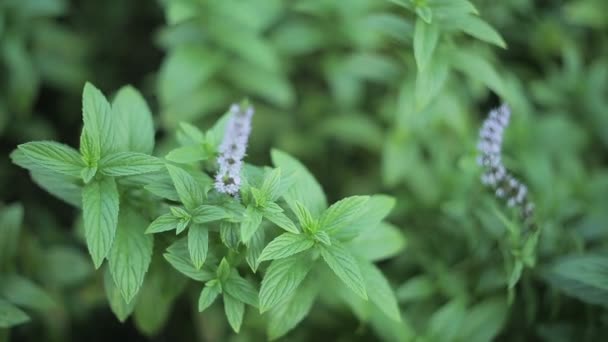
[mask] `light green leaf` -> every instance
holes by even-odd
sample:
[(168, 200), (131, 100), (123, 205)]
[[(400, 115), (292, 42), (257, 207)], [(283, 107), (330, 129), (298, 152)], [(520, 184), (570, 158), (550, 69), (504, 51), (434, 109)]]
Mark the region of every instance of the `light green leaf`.
[(321, 230), (327, 231), (330, 235), (354, 223), (365, 213), (366, 205), (370, 198), (369, 196), (353, 196), (342, 199), (330, 206), (323, 214), (320, 219), (319, 225)]
[(281, 228), (287, 231), (295, 234), (299, 234), (300, 232), (296, 225), (294, 224), (292, 220), (287, 217), (283, 212), (271, 210), (264, 208), (263, 215), (264, 217)]
[(327, 201), (324, 193), (321, 187), (317, 181), (307, 169), (297, 160), (291, 156), (279, 150), (273, 149), (271, 155), (273, 163), (276, 167), (280, 167), (282, 175), (289, 175), (293, 180), (293, 185), (283, 195), (291, 209), (295, 212), (294, 206), (296, 201), (300, 201), (304, 206), (310, 210), (313, 215), (320, 215), (323, 210), (327, 207)]
[(502, 48), (506, 48), (507, 44), (498, 32), (486, 22), (477, 16), (473, 15), (465, 15), (457, 18), (451, 18), (450, 23), (470, 35), (481, 40), (498, 46)]
[(212, 205), (200, 205), (191, 211), (192, 218), (194, 222), (199, 223), (205, 223), (225, 219), (230, 217), (229, 213), (221, 207)]
[(300, 234), (284, 233), (273, 240), (265, 247), (258, 259), (258, 262), (277, 259), (285, 258), (309, 249), (314, 245), (314, 241), (304, 234)]
[(501, 77), (492, 65), (484, 58), (478, 54), (472, 51), (468, 51), (461, 49), (450, 51), (450, 60), (452, 67), (462, 72), (472, 79), (477, 79), (499, 95), (503, 97), (507, 94), (506, 92), (504, 83)]
[(336, 241), (330, 246), (324, 246), (321, 249), (321, 254), (326, 263), (341, 280), (352, 290), (363, 299), (367, 300), (367, 294), (364, 280), (356, 260), (342, 244)]
[(179, 223), (180, 219), (171, 214), (164, 214), (159, 217), (152, 222), (148, 227), (145, 232), (147, 234), (158, 233), (175, 229)]
[(205, 265), (200, 269), (197, 269), (193, 264), (190, 257), (190, 253), (188, 247), (188, 238), (182, 238), (171, 245), (163, 255), (166, 260), (179, 272), (194, 280), (205, 282), (210, 280), (216, 278), (216, 273), (214, 269)]
[(134, 310), (136, 302), (136, 299), (132, 300), (128, 303), (125, 301), (121, 292), (116, 286), (113, 279), (109, 269), (106, 269), (104, 280), (104, 285), (105, 293), (109, 303), (111, 311), (112, 311), (121, 323), (124, 323)]
[(447, 58), (441, 51), (436, 51), (436, 52), (428, 65), (423, 69), (418, 71), (416, 77), (415, 98), (417, 111), (422, 111), (440, 93), (449, 76), (449, 70)]
[(313, 236), (315, 241), (318, 241), (326, 245), (331, 245), (331, 239), (327, 232), (323, 231), (316, 231)]
[(407, 302), (427, 299), (435, 293), (436, 289), (434, 281), (427, 275), (421, 275), (410, 278), (397, 289), (397, 296), (400, 302)]
[(84, 168), (83, 168), (80, 173), (81, 177), (85, 184), (88, 184), (94, 177), (97, 174), (98, 168), (97, 166), (88, 166)]
[(262, 185), (261, 190), (265, 197), (271, 201), (275, 201), (282, 195), (281, 190), (281, 168), (276, 168), (271, 171), (267, 173), (265, 177)]
[(228, 294), (224, 293), (223, 297), (224, 301), (224, 307), (226, 316), (230, 325), (235, 332), (238, 333), (240, 329), (244, 315), (245, 307), (244, 303), (235, 298)]
[(261, 283), (260, 295), (260, 313), (263, 313), (279, 304), (293, 293), (304, 279), (312, 267), (313, 263), (307, 255), (297, 255), (287, 258), (274, 260), (269, 267)]
[(305, 230), (312, 231), (316, 231), (318, 227), (318, 221), (313, 218), (311, 213), (303, 204), (298, 201), (296, 201), (293, 206), (292, 209), (294, 213), (298, 219), (301, 225)]
[(253, 236), (260, 226), (263, 217), (262, 212), (253, 207), (248, 207), (245, 213), (243, 220), (241, 224), (241, 238), (244, 243), (247, 243), (250, 239)]
[(39, 141), (37, 142), (29, 142), (18, 146), (18, 148), (32, 163), (38, 167), (79, 179), (81, 170), (85, 167), (85, 163), (79, 153), (72, 148), (66, 145), (51, 141)]
[(373, 226), (365, 230), (354, 239), (348, 243), (350, 250), (355, 251), (357, 256), (372, 261), (379, 261), (393, 257), (401, 253), (406, 246), (407, 240), (401, 231), (396, 227), (386, 223)]
[(155, 157), (141, 153), (135, 152), (117, 152), (106, 156), (100, 160), (100, 172), (105, 175), (114, 177), (136, 175), (157, 171), (161, 169), (164, 165), (163, 161)]
[(392, 197), (384, 195), (375, 195), (370, 197), (358, 219), (342, 229), (338, 232), (335, 233), (334, 237), (343, 241), (350, 240), (356, 237), (360, 234), (369, 230), (375, 229), (390, 212), (393, 208), (395, 204), (395, 199)]
[(428, 324), (429, 329), (427, 338), (432, 341), (455, 341), (463, 325), (466, 314), (466, 308), (464, 302), (461, 298), (456, 298), (441, 307), (432, 315)]
[(115, 283), (127, 303), (130, 303), (140, 289), (151, 261), (153, 246), (153, 236), (144, 234), (147, 224), (147, 220), (140, 215), (136, 210), (124, 206), (119, 215), (117, 233), (109, 255), (109, 268)]
[(194, 224), (189, 228), (188, 235), (188, 248), (190, 255), (191, 260), (196, 269), (200, 269), (206, 260), (208, 248), (208, 229), (200, 224)]
[(246, 260), (252, 271), (256, 274), (259, 263), (259, 256), (264, 248), (265, 242), (265, 234), (264, 229), (258, 229), (256, 232), (248, 242), (247, 246), (246, 255)]
[(119, 195), (114, 178), (107, 177), (92, 182), (86, 185), (83, 190), (83, 216), (86, 240), (89, 252), (91, 255), (96, 269), (100, 267), (104, 259), (108, 254), (113, 243), (116, 232), (119, 210)]
[[(234, 223), (230, 222), (220, 222), (220, 238), (222, 242), (226, 246), (231, 249), (237, 251), (241, 240), (240, 232), (240, 228), (239, 224)], [(261, 229), (257, 231), (262, 231)]]
[(220, 293), (221, 292), (221, 288), (217, 280), (211, 280), (205, 284), (205, 286), (201, 292), (198, 303), (198, 312), (202, 312), (207, 309), (211, 305), (212, 305), (215, 300)]
[(426, 23), (430, 24), (432, 23), (433, 15), (433, 10), (429, 7), (425, 5), (421, 5), (423, 6), (416, 6), (415, 11), (419, 18), (420, 18)]
[(0, 298), (0, 329), (9, 328), (29, 321), (29, 316), (24, 312), (12, 304), (5, 300)]
[(494, 341), (503, 328), (507, 320), (509, 311), (509, 307), (506, 300), (500, 297), (495, 297), (486, 299), (471, 308), (467, 313), (462, 327), (460, 331), (458, 341), (464, 341), (477, 342)]
[(416, 22), (414, 37), (414, 54), (418, 70), (424, 70), (431, 60), (435, 49), (439, 40), (440, 32), (439, 27), (437, 23), (428, 23), (421, 19), (417, 19)]
[(117, 134), (118, 144), (121, 150), (126, 151), (140, 152), (146, 154), (151, 154), (154, 148), (154, 140), (155, 135), (154, 124), (150, 110), (145, 100), (138, 90), (130, 86), (123, 86), (117, 93), (112, 103), (112, 117), (119, 122), (117, 127), (121, 133)]
[[(83, 91), (82, 105), (84, 126), (83, 131), (83, 138), (81, 138), (81, 152), (87, 161), (89, 165), (93, 166), (102, 157), (111, 152), (116, 151), (116, 126), (112, 119), (113, 119), (110, 105), (103, 94), (94, 86), (87, 82)], [(83, 140), (86, 142), (83, 147)]]
[(401, 321), (401, 315), (394, 292), (386, 279), (380, 270), (370, 262), (359, 259), (358, 264), (365, 282), (365, 285), (369, 299), (382, 312), (395, 321)]
[(201, 145), (190, 145), (179, 147), (170, 151), (165, 157), (167, 160), (179, 163), (189, 164), (209, 159), (212, 155)]
[(191, 210), (202, 204), (204, 196), (203, 189), (192, 175), (183, 169), (172, 165), (166, 165), (177, 192), (181, 200), (185, 207)]
[(259, 301), (258, 295), (258, 291), (254, 285), (249, 281), (241, 277), (236, 271), (232, 271), (226, 282), (223, 285), (224, 291), (238, 300), (257, 308)]
[(568, 295), (579, 299), (585, 302), (608, 307), (608, 256), (601, 254), (589, 254), (585, 255), (573, 255), (560, 258), (554, 263), (544, 275), (550, 284)]
[(297, 291), (293, 292), (291, 296), (269, 311), (269, 319), (267, 333), (270, 340), (276, 339), (282, 336), (291, 330), (301, 321), (306, 317), (313, 305), (319, 290), (316, 280), (309, 278), (302, 283)]
[(56, 306), (52, 299), (38, 285), (23, 277), (15, 274), (3, 274), (0, 284), (0, 297), (1, 297), (16, 305), (41, 312), (44, 312)]

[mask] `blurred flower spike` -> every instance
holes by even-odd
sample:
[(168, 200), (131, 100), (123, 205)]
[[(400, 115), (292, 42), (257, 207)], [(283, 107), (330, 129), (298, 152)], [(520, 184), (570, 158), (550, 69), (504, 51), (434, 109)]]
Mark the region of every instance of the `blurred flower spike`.
[(239, 104), (232, 104), (230, 108), (230, 117), (226, 123), (224, 135), (222, 142), (219, 148), (219, 154), (217, 161), (219, 168), (215, 178), (215, 188), (218, 192), (228, 194), (234, 197), (238, 196), (241, 183), (241, 170), (244, 158), (246, 154), (247, 145), (251, 129), (251, 122), (254, 112), (254, 108), (246, 100)]
[(528, 190), (526, 186), (509, 173), (502, 162), (502, 145), (504, 133), (509, 123), (511, 115), (511, 111), (508, 105), (504, 104), (499, 107), (490, 111), (488, 118), (484, 121), (480, 130), (478, 143), (477, 147), (480, 154), (478, 158), (478, 162), (485, 170), (481, 177), (481, 180), (483, 184), (493, 189), (497, 197), (506, 200), (508, 207), (518, 207), (521, 212), (522, 218), (526, 221), (532, 217), (534, 206), (528, 199)]

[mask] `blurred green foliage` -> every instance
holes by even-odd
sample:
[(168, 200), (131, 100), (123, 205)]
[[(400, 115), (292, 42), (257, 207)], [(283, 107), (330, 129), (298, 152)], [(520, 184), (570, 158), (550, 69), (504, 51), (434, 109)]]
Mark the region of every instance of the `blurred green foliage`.
[[(379, 264), (399, 298), (403, 323), (393, 324), (372, 308), (354, 304), (346, 311), (335, 298), (325, 298), (287, 338), (291, 340), (482, 341), (494, 340), (599, 341), (606, 334), (608, 286), (606, 258), (608, 211), (608, 4), (602, 0), (514, 1), (400, 0), (293, 0), (209, 1), (205, 0), (113, 1), (6, 0), (0, 3), (0, 132), (3, 151), (0, 178), (4, 203), (20, 201), (25, 215), (17, 249), (18, 261), (10, 267), (20, 276), (40, 285), (53, 300), (53, 309), (35, 310), (16, 302), (33, 320), (10, 331), (15, 340), (97, 340), (138, 336), (133, 327), (154, 340), (255, 340), (265, 329), (264, 317), (251, 313), (238, 336), (232, 334), (220, 308), (213, 306), (202, 314), (195, 313), (191, 296), (175, 297), (186, 284), (164, 277), (168, 264), (163, 260), (154, 260), (145, 280), (151, 283), (140, 294), (170, 304), (141, 308), (139, 316), (147, 314), (159, 321), (158, 328), (143, 325), (137, 318), (120, 326), (110, 314), (105, 297), (114, 293), (87, 259), (79, 220), (71, 209), (35, 188), (23, 172), (8, 164), (8, 153), (18, 143), (38, 138), (77, 142), (80, 118), (79, 94), (86, 79), (110, 93), (125, 83), (135, 83), (150, 100), (159, 134), (156, 155), (163, 155), (177, 144), (176, 129), (182, 120), (205, 128), (235, 100), (247, 95), (257, 108), (247, 161), (259, 165), (270, 164), (269, 148), (280, 148), (301, 159), (323, 186), (330, 202), (353, 194), (386, 193), (398, 198), (389, 220), (407, 238), (407, 248), (397, 257)], [(541, 233), (537, 246), (528, 247), (514, 215), (482, 188), (476, 158), (477, 129), (486, 112), (500, 101), (508, 103), (514, 112), (505, 140), (505, 164), (528, 184), (537, 209), (537, 220)], [(2, 220), (17, 208), (14, 203), (2, 209)], [(70, 264), (71, 273), (58, 272)], [(0, 284), (10, 283), (2, 273)]]

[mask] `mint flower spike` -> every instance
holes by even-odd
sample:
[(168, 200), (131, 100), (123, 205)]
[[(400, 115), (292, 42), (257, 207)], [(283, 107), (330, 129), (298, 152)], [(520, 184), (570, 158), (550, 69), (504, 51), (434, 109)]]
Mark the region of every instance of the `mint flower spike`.
[(483, 123), (479, 133), (479, 138), (477, 146), (480, 155), (477, 160), (480, 165), (485, 169), (481, 177), (481, 182), (494, 190), (496, 197), (504, 199), (509, 207), (518, 207), (521, 213), (522, 218), (527, 221), (532, 217), (534, 209), (533, 203), (529, 201), (527, 186), (512, 176), (508, 171), (502, 162), (502, 146), (504, 133), (509, 123), (511, 115), (511, 111), (507, 104), (502, 104), (501, 106), (490, 111), (488, 117)]
[(241, 183), (241, 177), (240, 175), (247, 147), (248, 140), (252, 129), (251, 122), (254, 111), (253, 107), (245, 101), (240, 105), (232, 104), (229, 110), (231, 115), (226, 124), (223, 140), (219, 148), (219, 154), (217, 160), (219, 169), (215, 177), (215, 188), (218, 192), (228, 194), (234, 197), (238, 196)]

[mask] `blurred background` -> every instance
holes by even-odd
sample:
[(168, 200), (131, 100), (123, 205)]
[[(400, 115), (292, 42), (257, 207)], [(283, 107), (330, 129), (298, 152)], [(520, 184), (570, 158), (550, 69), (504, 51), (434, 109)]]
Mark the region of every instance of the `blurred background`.
[[(397, 197), (397, 206), (388, 220), (401, 228), (408, 247), (397, 257), (380, 263), (400, 299), (404, 322), (397, 325), (370, 317), (366, 321), (347, 311), (316, 304), (308, 318), (286, 338), (297, 342), (321, 338), (338, 341), (371, 340), (402, 341), (537, 341), (599, 341), (608, 331), (608, 276), (591, 285), (581, 280), (567, 257), (603, 254), (608, 244), (608, 4), (605, 0), (554, 0), (472, 1), (482, 23), (464, 1), (282, 0), (128, 0), (0, 0), (0, 198), (4, 204), (0, 221), (8, 226), (15, 212), (24, 209), (14, 268), (43, 287), (54, 304), (32, 309), (32, 321), (10, 330), (13, 341), (105, 341), (111, 339), (141, 341), (258, 341), (264, 330), (261, 316), (248, 316), (241, 335), (232, 336), (220, 309), (198, 314), (187, 294), (176, 298), (170, 311), (153, 326), (143, 325), (136, 316), (121, 325), (106, 305), (102, 272), (95, 273), (77, 230), (78, 211), (36, 187), (25, 171), (11, 164), (8, 155), (20, 142), (52, 139), (77, 147), (81, 124), (81, 91), (87, 80), (109, 95), (127, 83), (140, 89), (152, 107), (157, 127), (157, 156), (175, 146), (174, 130), (181, 120), (204, 127), (218, 118), (231, 103), (247, 96), (256, 107), (248, 163), (270, 165), (269, 149), (280, 148), (299, 158), (319, 180), (331, 202), (352, 194), (384, 193)], [(542, 234), (522, 255), (513, 252), (525, 240), (512, 242), (498, 212), (503, 207), (481, 186), (476, 158), (477, 131), (488, 110), (504, 101), (513, 108), (512, 122), (505, 136), (505, 164), (529, 186)], [(430, 64), (420, 72), (414, 53), (414, 34), (419, 20), (437, 23), (440, 36)], [(506, 289), (515, 276), (519, 280), (510, 292)], [(519, 276), (517, 264), (526, 266)]]

